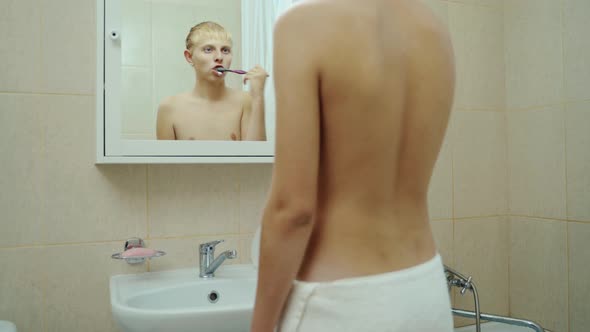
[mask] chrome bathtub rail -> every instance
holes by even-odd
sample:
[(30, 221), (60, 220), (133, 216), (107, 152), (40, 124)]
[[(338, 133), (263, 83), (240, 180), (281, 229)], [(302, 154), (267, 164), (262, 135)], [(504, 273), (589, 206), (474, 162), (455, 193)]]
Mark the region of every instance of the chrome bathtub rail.
[[(526, 320), (508, 317), (495, 315), (490, 314), (480, 313), (481, 320), (495, 322), (504, 323), (510, 325), (519, 326), (529, 328), (537, 332), (549, 332), (548, 330), (544, 330), (540, 325), (534, 322)], [(452, 309), (453, 314), (457, 316), (468, 318), (476, 318), (476, 313), (472, 311), (468, 311), (459, 309)]]
[(519, 326), (529, 328), (537, 332), (550, 332), (542, 328), (539, 324), (532, 321), (496, 315), (481, 313), (479, 302), (479, 296), (474, 282), (471, 276), (467, 277), (455, 270), (445, 265), (444, 264), (444, 269), (449, 292), (451, 291), (452, 287), (456, 287), (461, 288), (460, 295), (464, 295), (467, 290), (471, 291), (474, 296), (475, 311), (470, 311), (452, 308), (453, 315), (468, 318), (475, 318), (476, 323), (475, 326), (477, 332), (481, 332), (481, 320), (503, 323), (510, 325)]

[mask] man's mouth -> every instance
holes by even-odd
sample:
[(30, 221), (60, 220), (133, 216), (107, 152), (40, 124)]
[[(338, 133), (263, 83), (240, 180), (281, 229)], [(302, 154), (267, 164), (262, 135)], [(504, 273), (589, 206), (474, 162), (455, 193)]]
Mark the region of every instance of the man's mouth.
[(220, 77), (224, 75), (225, 67), (221, 65), (217, 65), (212, 69), (215, 73), (216, 75)]

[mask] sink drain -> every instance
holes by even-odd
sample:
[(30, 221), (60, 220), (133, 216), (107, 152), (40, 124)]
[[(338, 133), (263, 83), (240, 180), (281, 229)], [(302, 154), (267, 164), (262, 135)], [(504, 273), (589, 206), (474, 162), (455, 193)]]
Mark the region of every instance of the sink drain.
[(218, 302), (220, 296), (218, 292), (214, 290), (210, 292), (207, 297), (209, 302), (212, 303), (214, 303)]

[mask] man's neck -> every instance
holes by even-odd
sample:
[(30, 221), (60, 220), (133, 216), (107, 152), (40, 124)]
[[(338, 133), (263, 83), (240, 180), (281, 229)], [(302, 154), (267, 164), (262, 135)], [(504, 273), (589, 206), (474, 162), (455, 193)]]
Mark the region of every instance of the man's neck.
[(219, 80), (218, 82), (214, 82), (203, 80), (197, 79), (195, 86), (193, 90), (193, 94), (198, 97), (201, 98), (214, 101), (222, 99), (225, 95), (227, 91), (227, 88), (223, 80)]

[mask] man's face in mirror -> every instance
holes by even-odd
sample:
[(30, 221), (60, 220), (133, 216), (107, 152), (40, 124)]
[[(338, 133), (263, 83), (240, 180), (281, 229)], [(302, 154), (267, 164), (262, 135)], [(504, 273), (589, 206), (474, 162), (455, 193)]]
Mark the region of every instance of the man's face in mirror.
[(216, 69), (217, 67), (230, 68), (233, 58), (231, 42), (227, 40), (210, 38), (211, 39), (204, 39), (198, 42), (192, 47), (191, 51), (186, 50), (185, 53), (187, 60), (194, 68), (198, 77), (202, 79), (221, 80), (225, 77), (226, 73), (219, 73)]

